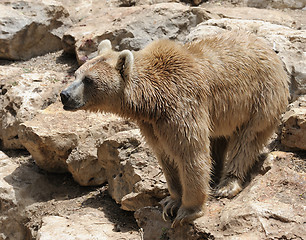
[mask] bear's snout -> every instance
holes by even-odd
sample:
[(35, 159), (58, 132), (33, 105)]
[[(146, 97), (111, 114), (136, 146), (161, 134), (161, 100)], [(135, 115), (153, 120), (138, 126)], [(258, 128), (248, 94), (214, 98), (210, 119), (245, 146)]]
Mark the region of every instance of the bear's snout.
[(62, 104), (65, 105), (67, 104), (70, 97), (69, 93), (67, 92), (69, 91), (63, 90), (60, 94)]
[(64, 110), (73, 111), (77, 110), (78, 109), (84, 105), (78, 101), (76, 97), (73, 95), (71, 95), (71, 93), (68, 88), (67, 90), (64, 90), (60, 93), (61, 101), (63, 105)]
[(84, 104), (83, 98), (82, 96), (84, 87), (83, 86), (82, 81), (77, 81), (73, 83), (61, 92), (60, 95), (61, 101), (65, 110), (74, 111), (80, 109)]

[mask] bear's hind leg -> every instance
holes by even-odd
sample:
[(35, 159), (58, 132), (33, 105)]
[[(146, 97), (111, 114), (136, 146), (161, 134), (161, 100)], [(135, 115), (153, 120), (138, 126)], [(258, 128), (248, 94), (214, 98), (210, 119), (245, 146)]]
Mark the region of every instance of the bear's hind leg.
[(260, 132), (256, 132), (250, 127), (241, 129), (237, 131), (230, 137), (228, 145), (226, 161), (224, 164), (224, 167), (221, 179), (216, 191), (216, 195), (222, 197), (226, 197), (231, 198), (238, 194), (242, 190), (242, 186), (244, 182), (246, 176), (249, 171), (256, 161), (260, 152), (264, 146), (268, 139), (272, 134), (275, 128), (271, 125)]
[(213, 169), (211, 175), (211, 185), (212, 187), (216, 187), (218, 184), (220, 180), (223, 169), (224, 160), (226, 156), (226, 152), (228, 143), (228, 139), (224, 137), (221, 137), (217, 138), (212, 138), (210, 142), (211, 148), (211, 154), (213, 162)]

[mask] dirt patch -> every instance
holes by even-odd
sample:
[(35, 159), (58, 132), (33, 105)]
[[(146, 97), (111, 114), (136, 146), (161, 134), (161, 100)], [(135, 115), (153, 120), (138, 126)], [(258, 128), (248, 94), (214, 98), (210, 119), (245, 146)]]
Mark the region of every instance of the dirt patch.
[(133, 213), (122, 210), (118, 204), (107, 194), (107, 185), (95, 188), (91, 187), (81, 187), (77, 185), (69, 175), (52, 176), (52, 173), (49, 177), (51, 181), (58, 182), (66, 190), (54, 193), (54, 199), (44, 202), (36, 203), (28, 209), (29, 221), (26, 225), (31, 231), (34, 238), (37, 230), (41, 228), (42, 218), (46, 216), (58, 216), (65, 217), (77, 212), (78, 211), (90, 211), (91, 208), (97, 209), (103, 212), (109, 221), (110, 220), (114, 225), (113, 232), (137, 232), (139, 228), (134, 218)]
[(33, 72), (53, 71), (58, 72), (66, 72), (68, 76), (69, 75), (72, 75), (78, 67), (77, 60), (76, 62), (75, 56), (66, 53), (61, 50), (56, 52), (45, 54), (47, 55), (40, 56), (33, 58), (30, 59), (26, 61), (13, 61), (0, 59), (0, 65), (6, 66), (17, 67), (22, 68), (26, 73)]

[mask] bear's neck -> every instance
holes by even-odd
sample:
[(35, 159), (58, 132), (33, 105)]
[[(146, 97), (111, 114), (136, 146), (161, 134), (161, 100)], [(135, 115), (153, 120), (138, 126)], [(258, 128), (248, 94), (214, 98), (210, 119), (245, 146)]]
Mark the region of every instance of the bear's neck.
[(127, 83), (125, 87), (124, 95), (121, 101), (121, 108), (120, 113), (125, 117), (133, 120), (140, 121), (146, 120), (147, 121), (153, 120), (157, 120), (165, 114), (164, 110), (165, 105), (167, 105), (163, 96), (162, 95), (163, 93), (158, 85), (159, 84), (154, 84), (156, 76), (151, 76), (140, 72), (135, 69), (132, 70), (138, 73), (134, 74), (131, 74), (130, 78)]

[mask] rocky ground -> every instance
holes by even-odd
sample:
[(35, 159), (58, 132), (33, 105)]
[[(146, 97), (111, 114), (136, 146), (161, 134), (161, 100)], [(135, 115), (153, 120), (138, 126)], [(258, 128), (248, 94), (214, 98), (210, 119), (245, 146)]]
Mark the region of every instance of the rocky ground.
[[(304, 239), (306, 235), (305, 226), (306, 140), (306, 26), (305, 1), (259, 0), (214, 0), (201, 3), (198, 7), (190, 6), (188, 1), (141, 1), (135, 0), (89, 1), (20, 1), (8, 0), (0, 4), (0, 203), (0, 239), (141, 239)], [(164, 222), (161, 217), (161, 210), (158, 202), (167, 195), (166, 182), (154, 156), (146, 145), (134, 124), (109, 114), (67, 113), (62, 110), (58, 94), (73, 78), (73, 74), (80, 64), (95, 55), (97, 45), (102, 39), (109, 38), (117, 50), (127, 49), (138, 50), (152, 40), (164, 37), (183, 42), (190, 41), (210, 34), (237, 28), (250, 31), (267, 40), (283, 61), (291, 80), (291, 100), (278, 131), (267, 147), (271, 153), (262, 157), (250, 175), (244, 190), (232, 200), (211, 198), (207, 205), (207, 214), (193, 223), (178, 229), (170, 229), (170, 222)]]

